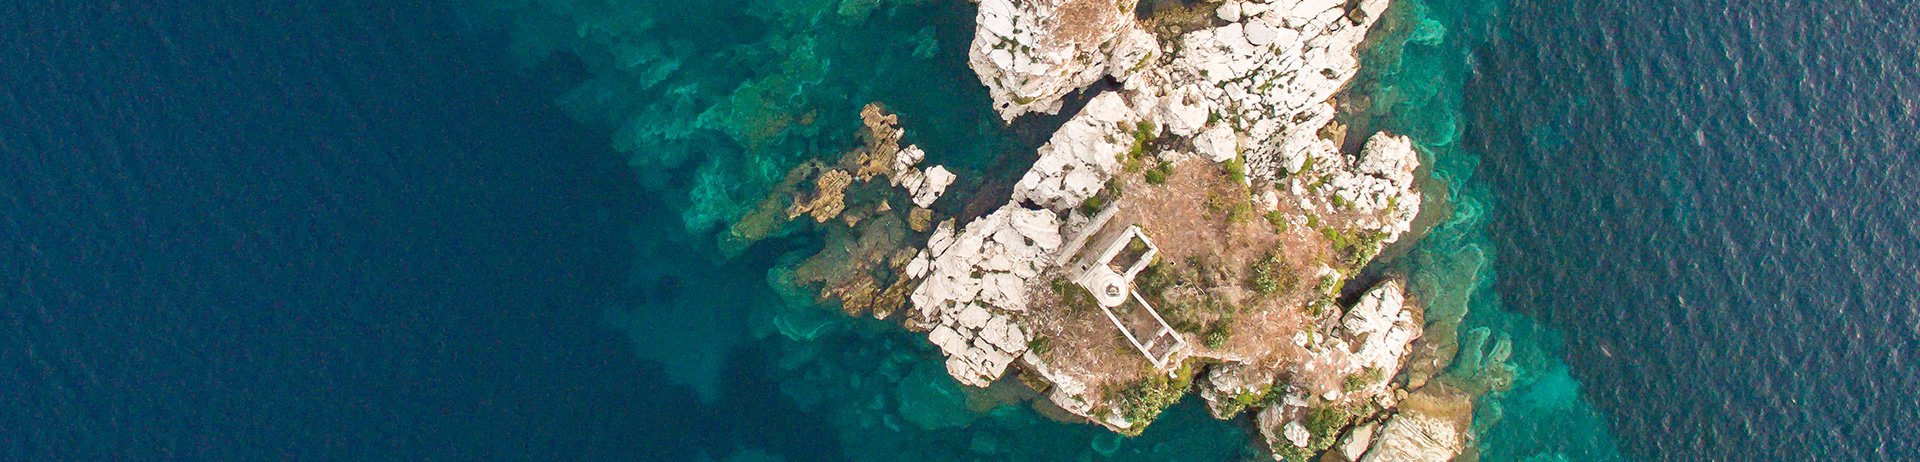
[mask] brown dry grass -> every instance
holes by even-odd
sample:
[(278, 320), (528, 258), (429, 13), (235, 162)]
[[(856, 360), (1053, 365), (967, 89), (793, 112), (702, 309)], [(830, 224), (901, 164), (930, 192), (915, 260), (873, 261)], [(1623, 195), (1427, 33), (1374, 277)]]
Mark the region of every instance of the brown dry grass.
[[(1057, 299), (1048, 284), (1041, 283), (1029, 288), (1029, 293), (1034, 295), (1030, 308), (1021, 323), (1034, 329), (1033, 335), (1050, 339), (1051, 345), (1044, 357), (1050, 365), (1068, 374), (1085, 380), (1092, 390), (1104, 391), (1151, 376), (1153, 372), (1150, 364), (1123, 336), (1098, 307), (1088, 306), (1076, 309), (1067, 307)], [(1077, 285), (1072, 290), (1081, 290)]]
[[(1183, 262), (1191, 257), (1200, 259), (1222, 274), (1223, 287), (1214, 289), (1212, 294), (1240, 308), (1232, 323), (1228, 340), (1220, 349), (1209, 351), (1195, 332), (1185, 332), (1201, 355), (1253, 359), (1259, 365), (1297, 362), (1305, 352), (1291, 344), (1291, 337), (1309, 323), (1304, 306), (1315, 298), (1313, 274), (1330, 255), (1326, 238), (1297, 226), (1283, 234), (1257, 214), (1237, 223), (1228, 220), (1225, 213), (1207, 208), (1208, 199), (1246, 200), (1248, 193), (1244, 187), (1231, 182), (1217, 164), (1195, 158), (1179, 162), (1165, 184), (1151, 185), (1138, 175), (1130, 175), (1125, 184), (1126, 193), (1116, 202), (1123, 208), (1114, 221), (1138, 224), (1161, 250), (1160, 261)], [(1249, 267), (1270, 254), (1277, 255), (1298, 281), (1291, 290), (1261, 296), (1243, 286), (1250, 276)]]
[[(1090, 239), (1083, 252), (1098, 252), (1129, 224), (1138, 224), (1159, 249), (1158, 262), (1184, 262), (1193, 257), (1207, 262), (1207, 270), (1217, 273), (1220, 286), (1201, 294), (1192, 290), (1168, 296), (1194, 299), (1209, 295), (1239, 307), (1229, 326), (1230, 336), (1218, 349), (1207, 348), (1202, 332), (1181, 332), (1197, 356), (1230, 359), (1273, 368), (1277, 374), (1313, 360), (1308, 352), (1292, 343), (1293, 335), (1316, 326), (1304, 306), (1319, 297), (1313, 275), (1333, 258), (1330, 242), (1316, 230), (1293, 225), (1284, 234), (1256, 213), (1242, 221), (1230, 222), (1224, 212), (1207, 208), (1210, 196), (1245, 200), (1248, 189), (1231, 181), (1217, 164), (1196, 158), (1179, 162), (1165, 184), (1149, 185), (1139, 173), (1123, 173), (1116, 217)], [(1103, 392), (1153, 375), (1149, 362), (1131, 346), (1097, 307), (1070, 308), (1059, 302), (1050, 284), (1054, 275), (1045, 275), (1029, 287), (1034, 299), (1023, 323), (1051, 341), (1046, 360)], [(1278, 255), (1297, 282), (1288, 290), (1261, 296), (1246, 286), (1251, 265), (1269, 255)], [(1294, 377), (1300, 382), (1337, 384), (1343, 377)], [(1156, 307), (1165, 317), (1170, 307)]]
[(1118, 11), (1119, 7), (1114, 0), (1068, 0), (1058, 8), (1059, 20), (1055, 25), (1055, 36), (1069, 43), (1090, 46), (1102, 43), (1113, 28), (1115, 19), (1131, 19)]

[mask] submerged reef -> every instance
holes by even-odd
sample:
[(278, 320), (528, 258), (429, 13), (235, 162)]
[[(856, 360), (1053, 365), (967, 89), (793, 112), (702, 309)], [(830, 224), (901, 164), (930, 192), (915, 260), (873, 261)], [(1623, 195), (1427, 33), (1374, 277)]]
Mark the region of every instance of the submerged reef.
[[(647, 189), (671, 200), (687, 230), (722, 237), (787, 178), (786, 173), (806, 160), (835, 157), (862, 122), (857, 116), (866, 102), (879, 101), (912, 110), (918, 117), (945, 120), (984, 119), (990, 110), (970, 104), (955, 104), (945, 76), (958, 61), (938, 57), (940, 33), (924, 16), (958, 8), (928, 8), (928, 0), (755, 0), (722, 8), (707, 4), (650, 0), (583, 0), (579, 1), (482, 1), (478, 5), (479, 16), (509, 30), (514, 54), (528, 67), (547, 70), (569, 83), (555, 102), (578, 120), (609, 130), (613, 148), (625, 154)], [(991, 159), (1004, 149), (1004, 134), (990, 127), (965, 126), (924, 133), (925, 142), (959, 158)], [(784, 234), (777, 226), (753, 231), (757, 237)], [(723, 244), (730, 255), (744, 250), (744, 246)], [(901, 29), (914, 31), (911, 41), (900, 41)]]

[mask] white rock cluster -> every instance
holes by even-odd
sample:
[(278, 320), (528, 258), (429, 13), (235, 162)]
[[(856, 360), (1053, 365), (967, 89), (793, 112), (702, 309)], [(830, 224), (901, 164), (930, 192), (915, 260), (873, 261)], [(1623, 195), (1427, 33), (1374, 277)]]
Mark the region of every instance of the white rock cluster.
[(970, 63), (996, 101), (996, 110), (1007, 120), (1028, 112), (1057, 112), (1062, 97), (1109, 74), (1121, 82), (1135, 104), (1174, 135), (1192, 138), (1199, 153), (1218, 162), (1245, 154), (1251, 177), (1276, 178), (1280, 173), (1298, 171), (1309, 156), (1336, 156), (1337, 150), (1321, 149), (1319, 132), (1336, 114), (1329, 100), (1358, 73), (1357, 45), (1388, 4), (1388, 0), (1363, 0), (1349, 8), (1347, 0), (1227, 0), (1215, 12), (1227, 24), (1186, 33), (1174, 49), (1165, 49), (1130, 16), (1134, 1), (1080, 0), (982, 0)]
[(899, 150), (895, 155), (893, 166), (893, 174), (889, 176), (891, 185), (905, 188), (911, 197), (912, 202), (919, 207), (926, 208), (936, 201), (958, 177), (943, 166), (938, 165), (922, 170), (916, 166), (925, 158), (925, 151), (915, 145), (909, 145)]
[(1057, 113), (1061, 107), (1061, 98), (1073, 91), (1091, 84), (1111, 72), (1119, 76), (1147, 61), (1156, 47), (1152, 36), (1139, 29), (1132, 18), (1131, 1), (1097, 0), (981, 0), (976, 18), (976, 34), (969, 51), (970, 65), (990, 91), (997, 111), (1008, 121), (1028, 112)]
[(1078, 415), (1087, 416), (1093, 415), (1093, 405), (1089, 397), (1092, 390), (1088, 384), (1075, 375), (1062, 371), (1033, 352), (1028, 352), (1020, 358), (1026, 368), (1051, 385), (1046, 392), (1049, 400), (1062, 409)]
[(1379, 230), (1388, 234), (1388, 241), (1392, 241), (1410, 228), (1421, 204), (1421, 197), (1415, 186), (1415, 171), (1419, 165), (1418, 155), (1408, 137), (1388, 134), (1382, 132), (1369, 138), (1358, 157), (1342, 168), (1330, 169), (1329, 180), (1324, 187), (1331, 190), (1332, 197), (1340, 197), (1347, 209), (1364, 214), (1354, 223), (1362, 228)]
[[(1128, 89), (1158, 94), (1160, 111), (1173, 135), (1196, 136), (1196, 149), (1215, 160), (1233, 158), (1232, 147), (1245, 157), (1250, 177), (1273, 178), (1284, 172), (1298, 171), (1309, 156), (1337, 156), (1338, 150), (1319, 150), (1319, 130), (1333, 120), (1335, 109), (1328, 101), (1347, 84), (1360, 68), (1354, 52), (1368, 29), (1387, 7), (1388, 0), (1363, 0), (1349, 8), (1347, 0), (1228, 0), (1215, 11), (1228, 24), (1184, 34), (1170, 64), (1152, 67), (1126, 81)], [(1235, 143), (1225, 143), (1230, 134)]]
[[(1305, 365), (1310, 370), (1329, 370), (1344, 375), (1359, 374), (1369, 368), (1377, 368), (1384, 373), (1379, 380), (1365, 385), (1358, 396), (1371, 396), (1383, 407), (1394, 407), (1394, 395), (1386, 391), (1394, 370), (1398, 371), (1411, 350), (1411, 343), (1422, 334), (1421, 321), (1406, 303), (1404, 283), (1396, 279), (1380, 283), (1361, 296), (1342, 318), (1336, 335), (1317, 346), (1315, 360)], [(1256, 417), (1268, 445), (1290, 444), (1305, 448), (1308, 438), (1294, 429), (1300, 428), (1302, 413), (1295, 412), (1309, 405), (1307, 400), (1289, 397), (1284, 403), (1261, 410)], [(1347, 397), (1344, 390), (1327, 390), (1320, 398), (1331, 401)]]
[[(1397, 371), (1405, 357), (1411, 352), (1411, 343), (1422, 334), (1420, 321), (1406, 305), (1403, 284), (1397, 280), (1389, 280), (1369, 290), (1352, 306), (1341, 320), (1340, 328), (1342, 335), (1335, 339), (1335, 344), (1352, 353), (1346, 361), (1349, 373), (1357, 373), (1368, 368), (1377, 368), (1383, 371)], [(1378, 382), (1367, 384), (1368, 389), (1383, 390), (1390, 375)]]
[(1104, 93), (1095, 97), (1078, 113), (1053, 134), (1047, 143), (1038, 149), (1039, 157), (1015, 186), (1012, 195), (1014, 202), (1028, 202), (1062, 212), (1072, 209), (1101, 191), (1109, 179), (1122, 172), (1121, 156), (1130, 150), (1133, 140), (1131, 134), (1138, 118), (1121, 95)]
[(1059, 218), (1051, 211), (1027, 209), (1010, 204), (970, 223), (956, 235), (952, 220), (942, 222), (933, 233), (928, 246), (907, 265), (908, 276), (925, 279), (910, 296), (918, 324), (931, 330), (929, 339), (947, 355), (947, 371), (964, 384), (984, 387), (1004, 374), (1006, 367), (1027, 350), (1028, 333), (1011, 315), (1027, 308), (1027, 283), (1048, 267), (1062, 243)]

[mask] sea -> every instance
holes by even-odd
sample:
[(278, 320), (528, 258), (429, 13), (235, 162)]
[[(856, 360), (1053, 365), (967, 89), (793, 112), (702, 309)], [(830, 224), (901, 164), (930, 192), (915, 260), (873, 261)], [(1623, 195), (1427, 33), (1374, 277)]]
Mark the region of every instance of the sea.
[[(797, 262), (835, 241), (805, 226), (789, 226), (753, 243), (726, 236), (794, 165), (856, 147), (859, 107), (878, 101), (900, 115), (907, 139), (961, 175), (956, 196), (1003, 194), (1061, 117), (1000, 121), (965, 62), (975, 5), (959, 0), (567, 0), (142, 2), (21, 0), (0, 4), (0, 444), (0, 460), (646, 460), (651, 461), (1258, 460), (1247, 421), (1217, 422), (1191, 397), (1136, 438), (1054, 420), (1026, 408), (1019, 387), (965, 388), (946, 377), (937, 350), (891, 322), (846, 317), (791, 281)], [(1479, 460), (1920, 460), (1920, 221), (1920, 34), (1920, 6), (1894, 1), (1398, 0), (1368, 41), (1342, 116), (1355, 128), (1409, 134), (1423, 153), (1431, 229), (1389, 253), (1373, 270), (1404, 274), (1439, 324), (1428, 334), (1457, 337), (1462, 349), (1448, 375), (1512, 377), (1478, 398), (1472, 435)]]

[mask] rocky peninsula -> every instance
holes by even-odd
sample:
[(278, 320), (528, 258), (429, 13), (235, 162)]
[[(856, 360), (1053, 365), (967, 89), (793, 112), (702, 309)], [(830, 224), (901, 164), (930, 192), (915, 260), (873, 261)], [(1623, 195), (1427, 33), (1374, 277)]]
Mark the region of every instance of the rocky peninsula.
[(954, 380), (978, 388), (1011, 379), (1037, 392), (1043, 413), (1135, 435), (1187, 393), (1198, 393), (1216, 419), (1247, 419), (1279, 460), (1448, 460), (1467, 450), (1468, 395), (1433, 379), (1438, 365), (1413, 366), (1424, 326), (1422, 304), (1396, 275), (1373, 278), (1370, 288), (1346, 288), (1383, 249), (1411, 235), (1422, 204), (1420, 156), (1406, 137), (1388, 133), (1350, 134), (1337, 119), (1335, 100), (1360, 69), (1355, 50), (1388, 7), (1387, 0), (1230, 0), (1224, 1), (980, 0), (969, 62), (1006, 123), (1028, 114), (1058, 114), (1078, 92), (1092, 93), (1036, 153), (1036, 159), (1004, 197), (972, 197), (970, 211), (944, 216), (933, 209), (955, 177), (944, 167), (923, 165), (926, 152), (900, 143), (903, 126), (878, 102), (862, 110), (864, 144), (833, 163), (815, 162), (796, 168), (756, 212), (733, 226), (732, 239), (749, 244), (792, 219), (827, 228), (829, 245), (787, 275), (853, 314), (899, 320), (938, 347)]

